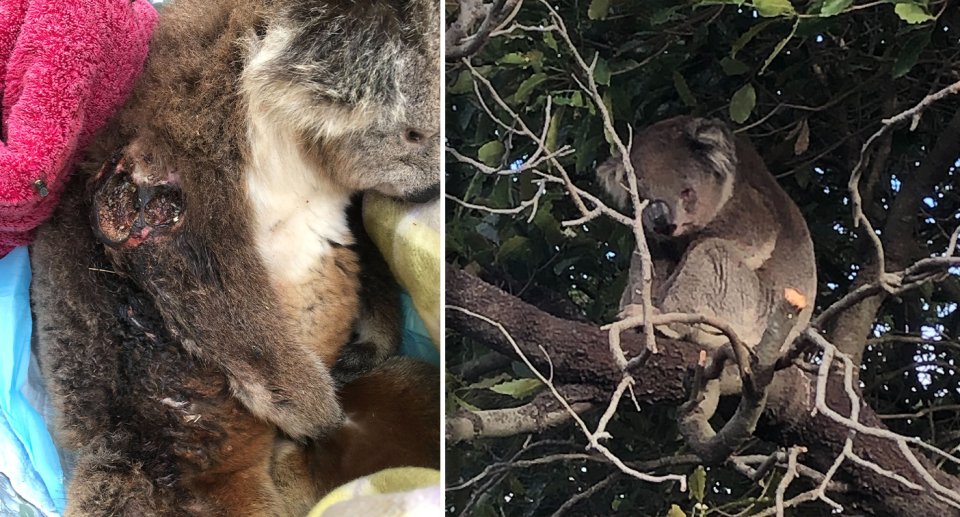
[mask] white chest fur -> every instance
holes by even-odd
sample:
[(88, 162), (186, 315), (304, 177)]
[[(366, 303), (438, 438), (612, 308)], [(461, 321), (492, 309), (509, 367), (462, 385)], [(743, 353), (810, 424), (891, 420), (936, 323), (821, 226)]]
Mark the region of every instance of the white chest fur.
[(273, 281), (282, 285), (296, 285), (309, 276), (320, 259), (329, 253), (333, 244), (346, 245), (353, 243), (344, 212), (349, 201), (349, 193), (325, 180), (317, 170), (304, 160), (292, 131), (279, 125), (254, 102), (250, 105), (248, 113), (248, 135), (251, 153), (245, 174), (247, 195), (253, 209), (254, 233), (258, 251)]

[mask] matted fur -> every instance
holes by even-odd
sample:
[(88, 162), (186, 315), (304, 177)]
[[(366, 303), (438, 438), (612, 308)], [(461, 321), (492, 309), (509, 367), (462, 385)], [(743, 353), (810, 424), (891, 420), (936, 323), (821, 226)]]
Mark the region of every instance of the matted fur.
[[(67, 515), (289, 515), (281, 493), (310, 503), (320, 492), (314, 479), (303, 482), (290, 467), (290, 446), (310, 466), (317, 460), (310, 450), (337, 433), (344, 415), (335, 390), (372, 369), (384, 388), (407, 381), (431, 393), (439, 389), (405, 368), (373, 369), (395, 351), (399, 338), (399, 311), (395, 283), (347, 207), (357, 190), (372, 189), (415, 200), (439, 192), (439, 1), (354, 1), (178, 0), (163, 13), (143, 75), (126, 106), (90, 151), (49, 224), (42, 228), (32, 252), (35, 271), (33, 293), (42, 367), (60, 415), (58, 441), (78, 452), (78, 470), (68, 490)], [(144, 227), (139, 218), (131, 237), (97, 241), (145, 213), (134, 204), (115, 202), (128, 191), (147, 204), (150, 192), (176, 192), (176, 210), (153, 218), (165, 224)], [(411, 437), (426, 441), (439, 450), (439, 437)], [(408, 398), (411, 407), (420, 408), (426, 399)], [(397, 63), (421, 66), (416, 74)], [(288, 484), (306, 487), (292, 496)]]

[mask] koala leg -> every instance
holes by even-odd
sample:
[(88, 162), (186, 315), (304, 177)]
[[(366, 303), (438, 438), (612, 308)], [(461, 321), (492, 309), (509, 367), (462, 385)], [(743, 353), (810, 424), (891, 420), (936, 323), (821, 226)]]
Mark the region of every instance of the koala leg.
[[(767, 301), (755, 272), (746, 265), (743, 254), (738, 250), (735, 243), (720, 239), (706, 239), (695, 244), (688, 251), (674, 273), (662, 287), (662, 311), (695, 313), (715, 317), (729, 324), (743, 342), (749, 346), (758, 344), (766, 326), (764, 305)], [(673, 325), (674, 329), (690, 340), (713, 350), (727, 341), (726, 337), (705, 326)]]

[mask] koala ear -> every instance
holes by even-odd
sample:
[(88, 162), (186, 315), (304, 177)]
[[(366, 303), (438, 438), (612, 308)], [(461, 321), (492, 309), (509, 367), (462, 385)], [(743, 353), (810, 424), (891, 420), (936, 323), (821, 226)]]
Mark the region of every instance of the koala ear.
[(629, 192), (625, 185), (627, 183), (626, 172), (620, 153), (613, 153), (615, 154), (597, 167), (596, 171), (600, 184), (612, 197), (619, 208), (624, 209), (628, 206), (629, 196)]
[(712, 166), (715, 173), (722, 177), (732, 177), (735, 171), (737, 163), (735, 139), (731, 131), (722, 121), (715, 119), (693, 118), (685, 128), (692, 150), (702, 155)]

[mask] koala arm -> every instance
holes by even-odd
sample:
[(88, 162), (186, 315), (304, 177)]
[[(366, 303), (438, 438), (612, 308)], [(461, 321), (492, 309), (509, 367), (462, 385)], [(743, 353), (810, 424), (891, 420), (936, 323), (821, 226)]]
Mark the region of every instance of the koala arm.
[[(659, 243), (651, 240), (648, 244), (650, 249), (653, 268), (651, 282), (651, 290), (654, 305), (659, 306), (658, 302), (662, 297), (658, 296), (665, 282), (675, 270), (677, 262), (668, 256)], [(643, 266), (641, 257), (638, 251), (634, 250), (631, 256), (627, 285), (621, 297), (619, 308), (622, 312), (629, 305), (642, 305), (641, 291), (643, 279)]]
[[(762, 285), (756, 273), (747, 263), (748, 258), (744, 255), (735, 242), (717, 238), (709, 238), (693, 243), (674, 272), (662, 287), (663, 296), (660, 308), (663, 312), (684, 312), (702, 314), (721, 319), (731, 326), (743, 342), (750, 346), (758, 344), (766, 326), (771, 289)], [(685, 327), (676, 330), (699, 344), (712, 348), (722, 345), (727, 340), (723, 337), (700, 329)]]
[[(129, 271), (153, 296), (167, 326), (191, 354), (217, 364), (227, 375), (233, 393), (254, 415), (276, 425), (292, 437), (298, 439), (321, 436), (337, 425), (343, 417), (335, 393), (335, 384), (329, 370), (320, 357), (290, 331), (292, 324), (262, 290), (263, 286), (260, 282), (235, 278), (225, 281), (230, 289), (217, 289), (213, 286), (187, 283), (183, 268), (170, 267), (145, 271), (133, 270)], [(171, 287), (170, 276), (179, 276), (176, 288)]]

